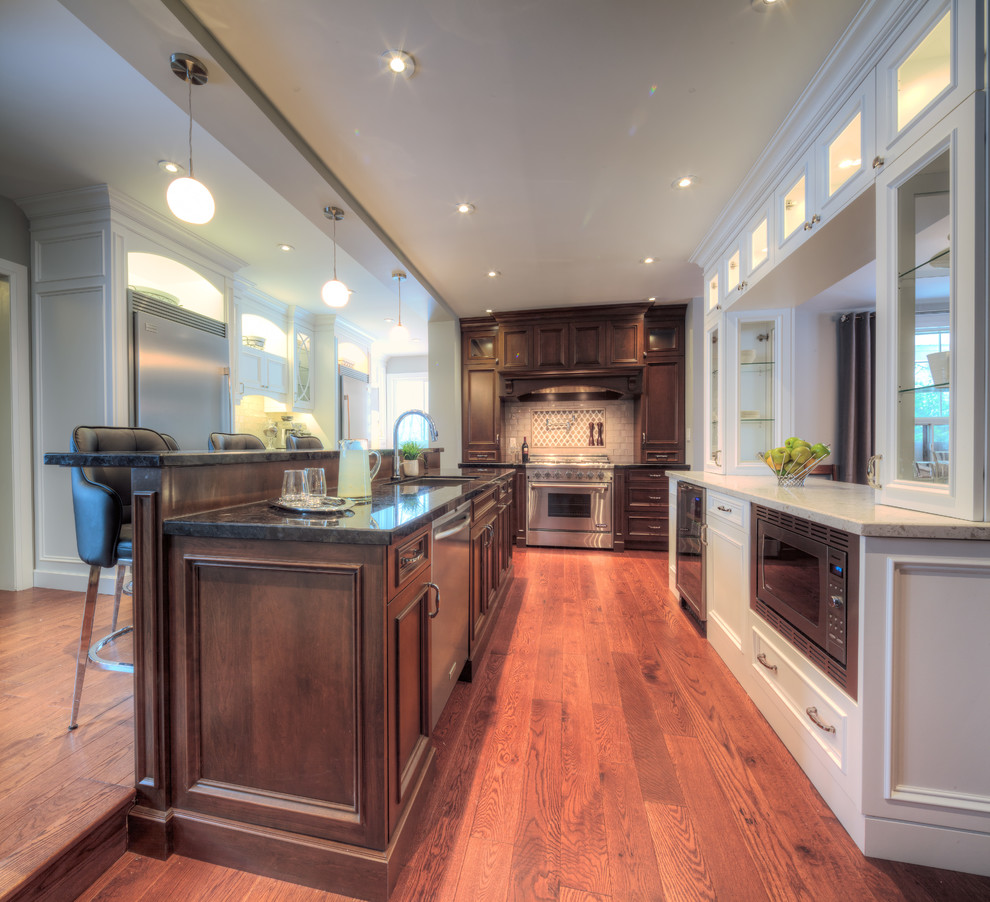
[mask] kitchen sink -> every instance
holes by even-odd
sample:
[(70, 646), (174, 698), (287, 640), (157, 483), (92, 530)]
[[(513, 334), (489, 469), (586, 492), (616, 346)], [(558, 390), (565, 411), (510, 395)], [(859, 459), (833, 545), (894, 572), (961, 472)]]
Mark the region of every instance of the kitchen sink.
[(415, 478), (406, 480), (396, 483), (404, 486), (433, 487), (457, 487), (474, 481), (474, 477), (447, 477), (439, 476), (435, 477), (425, 476)]

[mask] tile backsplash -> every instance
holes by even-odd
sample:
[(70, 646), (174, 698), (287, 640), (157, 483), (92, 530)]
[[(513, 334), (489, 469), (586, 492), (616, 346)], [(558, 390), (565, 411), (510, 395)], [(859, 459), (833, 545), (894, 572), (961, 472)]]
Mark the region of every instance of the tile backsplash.
[[(525, 436), (532, 453), (564, 452), (581, 453), (606, 453), (614, 463), (632, 463), (635, 455), (633, 409), (633, 401), (613, 401), (519, 402), (507, 401), (504, 406), (504, 419), (506, 435), (502, 444), (507, 460), (517, 459)], [(598, 437), (597, 423), (602, 423), (602, 445), (590, 445), (590, 426), (595, 423), (595, 441)]]

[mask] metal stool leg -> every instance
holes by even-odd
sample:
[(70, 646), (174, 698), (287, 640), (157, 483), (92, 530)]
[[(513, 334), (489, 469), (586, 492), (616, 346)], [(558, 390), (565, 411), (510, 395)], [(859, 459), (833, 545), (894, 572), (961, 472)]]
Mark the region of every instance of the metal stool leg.
[(124, 587), (128, 566), (126, 562), (118, 562), (115, 585), (114, 604), (111, 625), (111, 633), (116, 632), (120, 602)]
[(78, 726), (76, 721), (88, 658), (88, 649), (91, 642), (101, 568), (97, 565), (92, 565), (90, 571), (84, 605), (84, 609), (77, 655), (77, 666), (70, 719), (69, 730), (73, 730)]

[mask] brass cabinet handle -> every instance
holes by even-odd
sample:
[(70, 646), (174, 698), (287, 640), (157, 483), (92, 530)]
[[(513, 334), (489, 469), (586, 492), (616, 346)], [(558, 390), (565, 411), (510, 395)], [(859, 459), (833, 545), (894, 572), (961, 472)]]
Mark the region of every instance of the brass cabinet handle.
[(868, 461), (866, 474), (868, 485), (875, 490), (881, 489), (882, 487), (877, 478), (877, 462), (883, 460), (883, 454), (878, 454), (870, 457)]
[(663, 530), (665, 526), (661, 525), (648, 525), (647, 529), (654, 530)]
[(414, 564), (422, 560), (424, 556), (424, 552), (421, 551), (411, 557), (400, 557), (400, 562), (402, 566), (406, 566)]
[(768, 663), (765, 653), (760, 652), (757, 656), (757, 659), (762, 666), (774, 673), (778, 673), (778, 669), (777, 665)]
[(665, 500), (663, 496), (648, 496), (648, 500), (655, 501), (661, 501)]
[(718, 504), (717, 509), (720, 511), (730, 513), (732, 512), (732, 509)]
[(817, 707), (811, 706), (806, 709), (806, 713), (810, 720), (822, 731), (830, 733), (834, 735), (837, 731), (834, 725), (827, 724), (819, 718)]
[(440, 610), (441, 596), (440, 590), (438, 585), (432, 582), (426, 582), (426, 587), (431, 588), (435, 591), (435, 610), (431, 612), (428, 611), (428, 617), (431, 619), (435, 619), (438, 615)]

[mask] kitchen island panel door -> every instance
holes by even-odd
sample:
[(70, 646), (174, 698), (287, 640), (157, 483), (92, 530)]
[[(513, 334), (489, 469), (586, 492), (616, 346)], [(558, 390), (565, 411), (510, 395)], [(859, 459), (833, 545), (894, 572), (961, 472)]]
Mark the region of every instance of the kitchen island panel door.
[(361, 565), (292, 561), (247, 561), (221, 555), (186, 556), (183, 560), (184, 593), (174, 616), (175, 680), (174, 781), (177, 807), (255, 824), (340, 839), (358, 838), (368, 826), (359, 787), (367, 776), (362, 759), (362, 711), (369, 699), (362, 699), (362, 627), (365, 621)]

